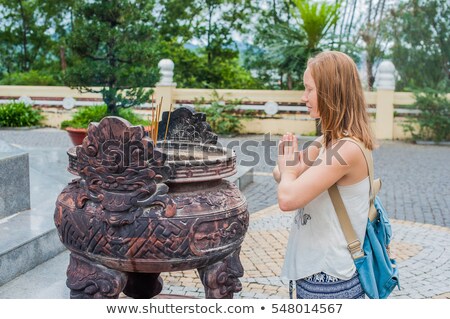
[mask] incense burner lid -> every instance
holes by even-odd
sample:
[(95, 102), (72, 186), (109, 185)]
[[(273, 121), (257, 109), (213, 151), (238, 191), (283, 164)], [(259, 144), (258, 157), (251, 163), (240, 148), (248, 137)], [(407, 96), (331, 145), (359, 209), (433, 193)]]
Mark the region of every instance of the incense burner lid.
[(195, 112), (191, 107), (180, 107), (171, 112), (163, 112), (158, 128), (158, 134), (157, 141), (170, 141), (185, 142), (201, 144), (210, 144), (217, 145), (218, 136), (212, 130), (210, 125), (206, 121), (206, 114), (199, 112)]

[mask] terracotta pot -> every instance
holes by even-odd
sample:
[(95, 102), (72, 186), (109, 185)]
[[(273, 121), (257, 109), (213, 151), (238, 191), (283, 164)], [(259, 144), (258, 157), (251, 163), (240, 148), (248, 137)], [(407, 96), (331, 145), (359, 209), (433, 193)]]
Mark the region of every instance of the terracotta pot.
[(87, 129), (83, 128), (73, 128), (69, 127), (65, 129), (68, 133), (70, 138), (71, 138), (72, 143), (76, 146), (77, 145), (81, 145), (83, 141), (83, 140), (87, 135)]
[[(69, 127), (65, 129), (67, 131), (72, 142), (75, 146), (80, 145), (81, 145), (84, 139), (87, 135), (87, 129), (83, 128), (73, 128)], [(148, 132), (149, 134), (151, 128), (149, 127), (144, 127), (144, 128), (148, 135)]]

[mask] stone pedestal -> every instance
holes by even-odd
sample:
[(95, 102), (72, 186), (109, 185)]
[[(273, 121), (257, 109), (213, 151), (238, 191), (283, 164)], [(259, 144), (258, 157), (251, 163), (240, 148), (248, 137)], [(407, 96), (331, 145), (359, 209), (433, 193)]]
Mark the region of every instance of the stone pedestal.
[(4, 218), (19, 212), (30, 209), (30, 191), (29, 168), (29, 162), (28, 153), (15, 149), (0, 141), (0, 219)]

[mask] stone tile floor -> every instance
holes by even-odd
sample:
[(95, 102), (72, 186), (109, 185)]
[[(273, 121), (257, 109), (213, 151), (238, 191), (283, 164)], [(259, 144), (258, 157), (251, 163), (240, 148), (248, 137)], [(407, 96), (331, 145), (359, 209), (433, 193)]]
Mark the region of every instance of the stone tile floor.
[[(382, 141), (379, 147), (374, 153), (376, 175), (382, 177), (384, 183), (380, 196), (390, 214), (394, 234), (392, 249), (398, 260), (402, 290), (393, 292), (392, 298), (450, 298), (450, 252), (449, 248), (450, 235), (450, 147), (434, 146), (422, 146), (396, 141)], [(264, 136), (249, 135), (218, 139), (223, 146), (239, 144), (234, 148), (239, 159), (251, 162), (254, 169), (254, 182), (243, 191), (249, 204), (250, 226), (242, 247), (241, 258), (245, 271), (244, 276), (241, 280), (243, 288), (234, 298), (288, 298), (287, 282), (279, 278), (292, 215), (279, 212), (276, 203), (276, 184), (272, 181), (271, 173), (276, 155), (276, 146), (264, 147), (262, 142), (268, 139)], [(44, 147), (61, 151), (70, 146), (70, 141), (63, 131), (52, 129), (39, 129), (26, 131), (0, 130), (0, 139), (26, 150), (36, 151)], [(195, 271), (162, 274), (165, 282), (163, 294), (180, 295), (200, 298), (204, 297), (203, 288)], [(64, 282), (64, 274), (68, 259), (60, 255), (58, 261), (64, 265), (53, 265), (61, 272), (58, 285)], [(64, 169), (66, 163), (58, 163), (56, 170)], [(270, 136), (270, 141), (278, 141), (278, 136)], [(64, 294), (61, 298), (67, 298), (67, 291), (60, 287)], [(301, 143), (305, 143), (308, 139), (300, 139)], [(245, 144), (248, 140), (256, 143)], [(53, 170), (51, 174), (56, 175), (57, 171)], [(36, 166), (40, 165), (36, 157)]]

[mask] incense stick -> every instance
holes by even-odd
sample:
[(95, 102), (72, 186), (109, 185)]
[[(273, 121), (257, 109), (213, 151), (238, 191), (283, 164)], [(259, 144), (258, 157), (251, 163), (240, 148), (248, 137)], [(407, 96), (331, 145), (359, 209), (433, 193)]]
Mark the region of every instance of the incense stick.
[(155, 144), (156, 144), (158, 136), (159, 130), (159, 121), (162, 107), (163, 97), (161, 97), (160, 103), (157, 109), (156, 121), (156, 125), (155, 127), (156, 131), (155, 138)]
[(170, 118), (172, 110), (172, 102), (170, 105), (169, 111), (168, 118), (167, 122), (166, 127), (164, 138), (164, 140), (163, 144), (165, 145), (167, 135), (168, 131), (169, 124), (170, 122)]
[(155, 114), (154, 106), (154, 97), (152, 94), (152, 111), (151, 118), (150, 133), (149, 131), (150, 135), (150, 136), (153, 142), (154, 142), (153, 129), (154, 131), (154, 112)]

